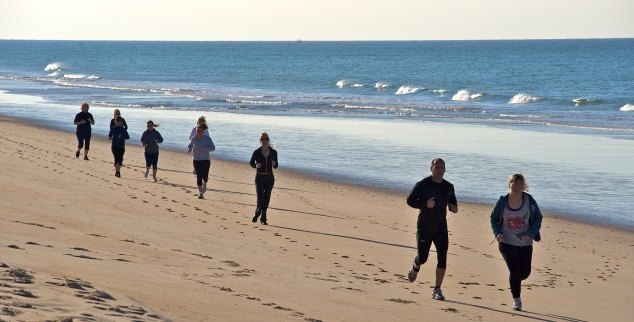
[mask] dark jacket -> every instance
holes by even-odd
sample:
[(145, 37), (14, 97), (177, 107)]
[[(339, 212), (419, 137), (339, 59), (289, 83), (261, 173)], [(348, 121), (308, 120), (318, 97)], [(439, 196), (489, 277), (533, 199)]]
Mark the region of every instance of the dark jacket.
[[(457, 201), (453, 185), (447, 181), (443, 179), (441, 183), (433, 183), (431, 175), (418, 182), (411, 191), (407, 199), (407, 203), (410, 207), (420, 209), (417, 223), (417, 227), (428, 226), (434, 227), (446, 224), (447, 206), (449, 203), (457, 205)], [(427, 208), (427, 201), (433, 197), (436, 205), (432, 208)]]
[(126, 129), (121, 126), (122, 127), (120, 127), (114, 126), (116, 127), (111, 128), (109, 132), (108, 137), (112, 139), (112, 147), (119, 148), (124, 148), (125, 146), (125, 140), (130, 139), (129, 135)]
[[(124, 118), (121, 117), (122, 121), (122, 127), (127, 130), (128, 128), (127, 124)], [(116, 123), (114, 117), (112, 120), (111, 118), (110, 124), (110, 128), (112, 128), (116, 126)]]
[(89, 117), (94, 123), (94, 119), (91, 113), (85, 112), (87, 113), (81, 112), (76, 115), (74, 122), (79, 122), (83, 120), (87, 121), (86, 122), (82, 124), (77, 125), (76, 132), (76, 133), (81, 134), (90, 133), (91, 131), (91, 124), (88, 120)]
[[(274, 149), (269, 147), (269, 153), (266, 157), (262, 154), (261, 147), (253, 152), (250, 162), (251, 167), (256, 169), (256, 173), (261, 174), (273, 174), (273, 168), (277, 168), (279, 164), (278, 159), (277, 151)], [(255, 167), (257, 163), (261, 163), (263, 165), (259, 169)], [(276, 162), (275, 166), (272, 165), (272, 161)]]
[[(142, 134), (141, 141), (142, 144), (147, 144), (147, 146), (145, 146), (145, 152), (147, 153), (154, 154), (159, 152), (159, 150), (158, 143), (162, 143), (163, 139), (159, 132), (155, 129), (151, 131), (147, 130)], [(159, 140), (156, 143), (155, 140)]]
[[(523, 192), (528, 197), (529, 203), (529, 215), (528, 224), (529, 228), (526, 234), (535, 241), (540, 241), (541, 237), (539, 233), (543, 217), (539, 208), (536, 202), (530, 194)], [(496, 237), (502, 233), (503, 217), (503, 212), (508, 202), (508, 194), (500, 197), (500, 198), (494, 207), (491, 214), (490, 220), (493, 233)]]

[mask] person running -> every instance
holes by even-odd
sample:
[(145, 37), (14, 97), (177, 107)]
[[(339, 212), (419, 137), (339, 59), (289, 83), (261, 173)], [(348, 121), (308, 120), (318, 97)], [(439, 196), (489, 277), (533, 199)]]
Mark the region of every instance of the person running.
[(109, 132), (108, 137), (112, 142), (112, 146), (111, 148), (114, 158), (114, 166), (116, 171), (115, 176), (120, 178), (120, 169), (122, 165), (123, 157), (125, 150), (125, 140), (130, 139), (129, 135), (127, 131), (123, 126), (124, 121), (122, 117), (119, 116), (115, 118), (115, 127), (112, 127)]
[(155, 128), (159, 127), (161, 124), (156, 124), (151, 120), (147, 120), (147, 130), (143, 133), (141, 138), (141, 142), (145, 148), (146, 170), (143, 177), (147, 178), (149, 173), (150, 167), (152, 167), (152, 173), (153, 181), (157, 182), (156, 174), (157, 172), (157, 165), (159, 154), (159, 148), (158, 144), (162, 143), (163, 139), (159, 132)]
[(533, 249), (533, 241), (540, 241), (541, 237), (539, 233), (543, 217), (536, 202), (530, 194), (526, 193), (528, 186), (522, 174), (513, 174), (509, 177), (508, 184), (510, 191), (506, 196), (501, 196), (493, 209), (490, 217), (491, 227), (498, 244), (500, 252), (510, 272), (509, 280), (513, 301), (513, 310), (522, 311), (521, 290), (521, 282), (529, 277), (531, 270), (531, 265)]
[[(206, 126), (204, 132), (204, 136), (210, 137), (208, 130), (207, 131), (208, 127), (206, 120), (206, 117), (204, 116), (200, 116), (197, 121), (196, 127), (193, 128), (190, 134), (189, 138), (190, 140), (197, 135), (197, 130), (198, 126), (203, 124)], [(196, 169), (194, 165), (193, 174), (196, 175)]]
[(110, 124), (110, 128), (112, 128), (116, 126), (116, 125), (115, 121), (117, 117), (121, 117), (122, 121), (122, 127), (127, 130), (128, 128), (127, 124), (124, 118), (122, 117), (119, 109), (115, 109), (113, 119), (111, 119)]
[(91, 133), (91, 125), (95, 124), (92, 114), (88, 112), (89, 108), (88, 103), (84, 102), (81, 105), (81, 112), (77, 114), (75, 118), (74, 123), (77, 127), (76, 131), (76, 135), (78, 140), (78, 148), (76, 152), (76, 158), (79, 158), (81, 150), (85, 144), (84, 155), (84, 160), (89, 160), (87, 156), (89, 149), (90, 145)]
[(408, 281), (414, 283), (421, 266), (427, 261), (432, 241), (435, 245), (438, 261), (436, 271), (435, 287), (432, 293), (432, 299), (445, 300), (441, 290), (441, 286), (445, 275), (448, 249), (449, 244), (447, 222), (447, 208), (454, 213), (458, 212), (457, 200), (455, 195), (454, 186), (443, 178), (445, 171), (445, 163), (440, 157), (431, 161), (431, 175), (416, 183), (407, 199), (407, 203), (410, 207), (420, 209), (418, 217), (416, 238), (417, 242), (417, 255), (414, 260), (412, 267), (408, 273)]
[(275, 180), (273, 173), (273, 169), (278, 169), (278, 156), (277, 152), (270, 144), (270, 138), (266, 132), (261, 132), (260, 139), (261, 147), (255, 150), (252, 155), (250, 162), (251, 167), (256, 169), (255, 184), (257, 196), (257, 206), (255, 211), (255, 215), (251, 221), (255, 223), (261, 215), (260, 223), (267, 226), (267, 208), (268, 208), (272, 190)]
[(207, 129), (206, 123), (202, 123), (197, 126), (196, 136), (190, 139), (190, 142), (188, 146), (188, 153), (194, 152), (193, 159), (193, 163), (197, 179), (197, 184), (199, 192), (199, 199), (204, 199), (204, 194), (206, 191), (206, 187), (208, 180), (208, 175), (210, 167), (210, 159), (209, 152), (215, 151), (215, 146), (212, 140), (209, 136), (205, 136), (204, 133)]

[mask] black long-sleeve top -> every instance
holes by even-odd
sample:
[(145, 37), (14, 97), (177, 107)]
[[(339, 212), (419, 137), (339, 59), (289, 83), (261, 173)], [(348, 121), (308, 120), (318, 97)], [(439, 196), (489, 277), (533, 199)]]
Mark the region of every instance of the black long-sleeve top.
[[(416, 227), (429, 226), (435, 227), (446, 223), (447, 207), (449, 203), (457, 205), (457, 201), (453, 185), (447, 181), (443, 179), (441, 183), (433, 182), (431, 176), (429, 176), (420, 181), (414, 186), (407, 199), (407, 203), (410, 207), (420, 209)], [(432, 208), (427, 208), (427, 201), (433, 197), (436, 205)]]
[[(253, 152), (250, 162), (251, 167), (256, 169), (256, 173), (261, 174), (273, 174), (273, 168), (277, 168), (279, 164), (278, 159), (277, 151), (274, 149), (269, 147), (269, 151), (267, 156), (263, 155), (261, 146)], [(262, 165), (260, 168), (256, 168), (256, 163), (261, 163)], [(272, 161), (275, 161), (275, 165), (273, 167)]]
[[(122, 127), (127, 130), (128, 128), (127, 124), (124, 118), (120, 118), (122, 119)], [(114, 117), (112, 120), (111, 118), (110, 124), (110, 128), (112, 128), (116, 126), (116, 123)]]

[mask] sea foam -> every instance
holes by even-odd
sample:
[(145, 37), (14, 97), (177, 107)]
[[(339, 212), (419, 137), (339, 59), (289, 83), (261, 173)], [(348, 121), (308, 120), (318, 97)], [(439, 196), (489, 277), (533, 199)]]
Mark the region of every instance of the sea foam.
[(337, 82), (336, 85), (337, 87), (342, 88), (347, 85), (349, 84), (349, 83), (343, 80), (341, 80)]
[(461, 90), (455, 94), (452, 98), (452, 100), (461, 101), (475, 100), (483, 97), (482, 93), (471, 94), (466, 90)]
[(524, 93), (522, 93), (515, 95), (509, 102), (509, 104), (523, 104), (532, 103), (537, 101), (541, 99), (542, 98), (536, 97), (532, 97)]
[(397, 91), (395, 94), (400, 95), (407, 94), (411, 94), (415, 93), (420, 90), (420, 88), (407, 86), (401, 86)]
[(379, 83), (376, 83), (374, 87), (380, 90), (383, 89), (387, 89), (385, 88), (391, 87), (391, 85), (386, 83), (382, 83), (378, 82)]
[(620, 108), (620, 111), (630, 112), (634, 112), (634, 105), (630, 104), (628, 104), (624, 105), (624, 106)]
[(60, 63), (49, 63), (44, 70), (45, 71), (61, 70), (62, 68)]

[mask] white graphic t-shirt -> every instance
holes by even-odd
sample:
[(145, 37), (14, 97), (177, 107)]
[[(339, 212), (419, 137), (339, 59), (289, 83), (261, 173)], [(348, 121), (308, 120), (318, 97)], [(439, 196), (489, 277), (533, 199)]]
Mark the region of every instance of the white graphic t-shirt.
[(522, 239), (526, 234), (529, 228), (528, 223), (530, 213), (528, 205), (528, 198), (525, 194), (521, 206), (518, 210), (512, 210), (509, 206), (507, 201), (503, 213), (503, 217), (502, 234), (504, 238), (504, 243), (516, 246), (527, 246), (533, 243), (532, 239), (528, 241)]

